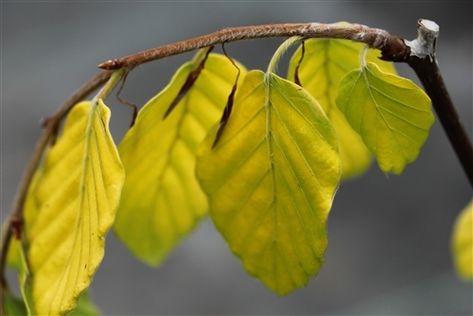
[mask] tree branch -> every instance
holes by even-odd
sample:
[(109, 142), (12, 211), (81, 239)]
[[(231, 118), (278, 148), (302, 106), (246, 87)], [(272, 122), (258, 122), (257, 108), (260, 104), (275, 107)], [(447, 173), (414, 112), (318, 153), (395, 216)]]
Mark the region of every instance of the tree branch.
[(273, 24), (247, 26), (227, 28), (208, 34), (142, 51), (125, 57), (109, 60), (100, 64), (99, 67), (105, 69), (131, 68), (158, 59), (221, 43), (250, 39), (276, 37), (301, 36), (305, 38), (332, 38), (347, 39), (364, 43), (371, 47), (381, 51), (381, 59), (396, 62), (405, 62), (412, 67), (423, 84), (446, 133), (461, 163), (470, 182), (473, 186), (473, 148), (469, 139), (459, 120), (451, 99), (445, 86), (435, 58), (435, 45), (437, 40), (439, 28), (435, 22), (423, 19), (418, 21), (418, 37), (412, 41), (403, 40), (399, 37), (391, 35), (387, 31), (362, 25), (342, 22), (330, 24), (313, 23)]
[(412, 41), (406, 41), (406, 43), (411, 49), (411, 53), (405, 62), (414, 70), (432, 101), (433, 106), (453, 148), (457, 155), (471, 185), (473, 186), (473, 148), (467, 134), (460, 121), (439, 69), (435, 54), (435, 48), (439, 31), (438, 25), (434, 22), (427, 20), (418, 20), (418, 36), (416, 40)]
[(367, 44), (370, 47), (380, 50), (382, 54), (382, 59), (393, 61), (404, 61), (409, 55), (409, 49), (401, 38), (391, 35), (387, 31), (375, 28), (371, 28), (364, 25), (341, 22), (332, 24), (312, 23), (276, 24), (257, 25), (227, 28), (208, 34), (153, 48), (131, 55), (120, 58), (109, 60), (99, 64), (99, 68), (111, 70), (125, 67), (132, 68), (138, 65), (169, 56), (175, 55), (202, 48), (218, 44), (242, 40), (262, 38), (299, 36), (309, 38), (332, 38), (347, 39)]
[[(473, 185), (473, 150), (467, 135), (460, 123), (452, 102), (441, 76), (435, 57), (435, 45), (438, 33), (438, 26), (433, 22), (426, 20), (419, 20), (418, 26), (419, 35), (417, 39), (410, 42), (390, 34), (386, 31), (359, 24), (343, 23), (323, 24), (317, 23), (271, 24), (228, 28), (209, 34), (150, 49), (131, 55), (101, 63), (99, 67), (106, 70), (93, 77), (80, 88), (51, 116), (43, 122), (43, 129), (20, 183), (16, 197), (6, 227), (2, 233), (0, 260), (0, 286), (4, 293), (7, 286), (5, 275), (5, 266), (9, 245), (13, 234), (25, 237), (21, 232), (21, 224), (23, 220), (23, 209), (30, 183), (46, 148), (55, 135), (63, 119), (74, 105), (85, 98), (109, 79), (113, 70), (123, 68), (129, 69), (154, 60), (218, 44), (248, 39), (299, 36), (306, 38), (331, 38), (346, 39), (364, 43), (371, 47), (381, 51), (381, 59), (396, 62), (406, 62), (412, 67), (422, 82), (433, 103), (438, 116), (463, 166), (471, 184)], [(3, 311), (3, 295), (0, 295), (0, 312)]]

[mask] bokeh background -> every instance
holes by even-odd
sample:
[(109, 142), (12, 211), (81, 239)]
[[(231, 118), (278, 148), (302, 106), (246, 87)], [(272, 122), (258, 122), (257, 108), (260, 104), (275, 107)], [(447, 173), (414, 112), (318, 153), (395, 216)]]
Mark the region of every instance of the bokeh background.
[[(471, 197), (471, 189), (440, 125), (437, 121), (418, 160), (407, 168), (402, 176), (386, 176), (374, 165), (365, 176), (341, 184), (329, 220), (329, 246), (324, 267), (308, 286), (286, 297), (276, 296), (243, 271), (237, 258), (233, 256), (209, 219), (203, 221), (196, 231), (185, 240), (159, 269), (153, 269), (137, 261), (111, 233), (108, 237), (106, 255), (92, 285), (91, 296), (105, 315), (220, 314), (431, 315), (472, 315), (472, 285), (459, 280), (453, 271), (449, 246), (454, 219)], [(230, 2), (152, 1), (1, 1), (1, 215), (2, 221), (9, 210), (18, 181), (40, 131), (39, 120), (50, 113), (78, 87), (98, 70), (94, 66), (104, 60), (147, 48), (206, 33), (228, 26), (283, 22), (328, 22), (343, 21), (358, 22), (382, 28), (406, 38), (414, 38), (417, 18), (434, 19), (442, 28), (437, 50), (440, 66), (464, 125), (472, 135), (472, 1), (380, 1), (376, 2), (334, 1), (234, 1)], [(179, 65), (193, 55), (188, 54), (137, 67), (129, 77), (122, 96), (141, 105), (162, 88)], [(265, 68), (281, 38), (227, 44), (227, 51), (250, 68)], [(129, 109), (118, 104), (112, 96), (108, 102), (112, 109), (112, 126), (115, 139), (121, 138), (130, 119)], [(405, 76), (415, 78), (413, 72), (401, 64), (397, 69)]]

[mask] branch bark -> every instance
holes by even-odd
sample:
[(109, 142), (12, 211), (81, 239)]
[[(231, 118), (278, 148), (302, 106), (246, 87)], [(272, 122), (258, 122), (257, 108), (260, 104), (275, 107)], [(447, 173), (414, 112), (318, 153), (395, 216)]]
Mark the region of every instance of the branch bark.
[(473, 150), (467, 134), (461, 123), (445, 84), (442, 77), (436, 59), (420, 58), (413, 56), (407, 60), (408, 65), (413, 69), (422, 83), (427, 93), (430, 97), (434, 108), (446, 134), (457, 156), (472, 187), (473, 187)]
[(415, 72), (422, 83), (431, 100), (438, 117), (458, 158), (472, 187), (473, 185), (473, 149), (467, 133), (461, 123), (443, 79), (436, 59), (435, 50), (439, 31), (439, 27), (435, 22), (427, 20), (418, 20), (418, 37), (413, 41), (406, 41), (406, 43), (411, 49), (411, 53), (406, 62)]
[(305, 38), (332, 38), (347, 39), (364, 43), (371, 47), (381, 51), (381, 59), (396, 62), (406, 62), (416, 73), (423, 84), (444, 129), (462, 165), (471, 185), (473, 186), (473, 148), (466, 132), (461, 124), (438, 67), (435, 57), (435, 48), (439, 31), (438, 25), (432, 21), (422, 19), (418, 21), (418, 37), (412, 41), (404, 40), (383, 30), (362, 25), (342, 22), (330, 24), (312, 23), (280, 24), (258, 25), (228, 28), (212, 33), (142, 51), (131, 55), (102, 62), (99, 67), (105, 69), (131, 68), (158, 59), (221, 43), (250, 39), (276, 37), (301, 36)]
[(98, 65), (99, 68), (111, 70), (124, 67), (131, 68), (141, 64), (166, 57), (183, 53), (197, 49), (234, 41), (275, 37), (284, 37), (299, 36), (307, 38), (332, 38), (347, 39), (367, 44), (370, 47), (380, 50), (382, 54), (382, 59), (393, 61), (404, 61), (409, 55), (409, 48), (400, 37), (391, 35), (387, 31), (362, 25), (343, 22), (329, 24), (313, 23), (275, 24), (257, 25), (227, 28), (208, 34), (149, 49), (127, 56), (106, 61)]

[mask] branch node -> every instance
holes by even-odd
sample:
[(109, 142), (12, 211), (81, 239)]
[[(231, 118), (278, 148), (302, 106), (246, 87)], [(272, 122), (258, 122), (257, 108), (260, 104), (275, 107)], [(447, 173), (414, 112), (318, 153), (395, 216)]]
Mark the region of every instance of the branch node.
[(117, 69), (122, 67), (122, 63), (119, 58), (118, 60), (117, 58), (115, 59), (111, 59), (104, 62), (98, 65), (98, 69), (99, 68), (106, 70), (112, 70)]
[(22, 232), (23, 226), (23, 219), (20, 217), (15, 215), (11, 218), (10, 225), (11, 228), (14, 236), (18, 241), (19, 239), (20, 241)]
[(405, 62), (410, 55), (410, 47), (406, 45), (403, 39), (396, 36), (392, 36), (387, 39), (385, 43), (381, 48), (381, 55), (379, 58), (382, 60), (396, 62)]
[(50, 123), (51, 125), (52, 120), (53, 120), (51, 116), (49, 116), (41, 118), (39, 123), (42, 128), (46, 128)]

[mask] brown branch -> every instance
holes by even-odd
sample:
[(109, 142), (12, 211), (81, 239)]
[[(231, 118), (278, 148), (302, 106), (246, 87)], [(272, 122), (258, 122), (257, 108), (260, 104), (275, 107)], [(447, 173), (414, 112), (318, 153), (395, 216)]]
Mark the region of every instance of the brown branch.
[(63, 119), (76, 103), (80, 102), (109, 79), (112, 73), (111, 71), (102, 71), (88, 81), (68, 98), (57, 110), (54, 114), (47, 118), (43, 123), (43, 130), (36, 144), (31, 158), (26, 167), (15, 198), (11, 212), (7, 221), (3, 232), (2, 232), (0, 260), (0, 289), (2, 289), (2, 293), (0, 296), (0, 312), (3, 311), (3, 294), (7, 286), (5, 275), (5, 269), (7, 256), (10, 243), (14, 233), (18, 233), (18, 223), (23, 223), (23, 211), (25, 202), (29, 187), (35, 172), (40, 162), (44, 152), (50, 141), (54, 136), (58, 129), (60, 124)]
[(304, 38), (332, 38), (347, 39), (364, 43), (371, 47), (381, 51), (381, 59), (396, 62), (405, 62), (412, 67), (424, 85), (428, 94), (432, 100), (435, 110), (464, 169), (471, 184), (473, 185), (473, 151), (471, 143), (459, 120), (452, 101), (444, 84), (435, 59), (435, 45), (438, 33), (438, 26), (435, 22), (420, 19), (418, 23), (419, 37), (412, 42), (406, 41), (383, 30), (362, 25), (342, 22), (330, 24), (313, 23), (273, 24), (247, 26), (227, 28), (208, 34), (150, 49), (117, 59), (109, 60), (100, 64), (99, 67), (105, 69), (116, 69), (124, 67), (132, 68), (138, 65), (169, 56), (183, 53), (196, 49), (229, 42), (250, 39), (277, 37), (302, 36)]
[(435, 58), (435, 45), (438, 33), (438, 26), (435, 22), (420, 19), (418, 23), (418, 39), (408, 42), (383, 30), (359, 24), (343, 23), (324, 24), (316, 23), (272, 24), (247, 26), (227, 28), (208, 34), (146, 50), (135, 54), (116, 59), (109, 60), (100, 64), (99, 67), (105, 69), (115, 69), (125, 67), (132, 68), (138, 65), (162, 58), (217, 44), (248, 39), (277, 37), (301, 36), (305, 38), (332, 38), (347, 39), (364, 43), (371, 47), (381, 51), (381, 59), (396, 62), (405, 62), (411, 66), (419, 77), (432, 101), (438, 116), (460, 161), (471, 184), (473, 185), (473, 149), (467, 134), (461, 124), (438, 68)]
[(436, 45), (439, 32), (439, 27), (435, 22), (423, 19), (420, 19), (417, 26), (418, 30), (418, 36), (415, 40), (406, 42), (411, 49), (411, 53), (406, 62), (415, 72), (422, 83), (431, 100), (438, 117), (457, 156), (472, 187), (473, 185), (473, 147), (466, 132), (461, 123), (439, 69), (435, 54)]
[(112, 70), (124, 67), (132, 68), (138, 65), (162, 58), (183, 53), (197, 49), (219, 44), (235, 41), (261, 38), (280, 37), (301, 36), (307, 38), (332, 38), (347, 39), (367, 44), (369, 47), (379, 49), (382, 53), (382, 59), (393, 61), (403, 61), (409, 56), (409, 49), (401, 38), (394, 36), (383, 30), (369, 27), (364, 25), (341, 22), (332, 24), (312, 23), (276, 24), (257, 25), (227, 28), (209, 34), (188, 39), (139, 52), (135, 54), (120, 58), (109, 60), (100, 64), (99, 68)]
[(424, 87), (427, 93), (430, 97), (434, 108), (440, 121), (457, 156), (461, 163), (471, 185), (473, 187), (473, 149), (469, 140), (468, 135), (461, 123), (450, 96), (446, 87), (435, 59), (431, 60), (428, 58), (419, 58), (414, 56), (408, 59), (407, 63), (413, 68)]

